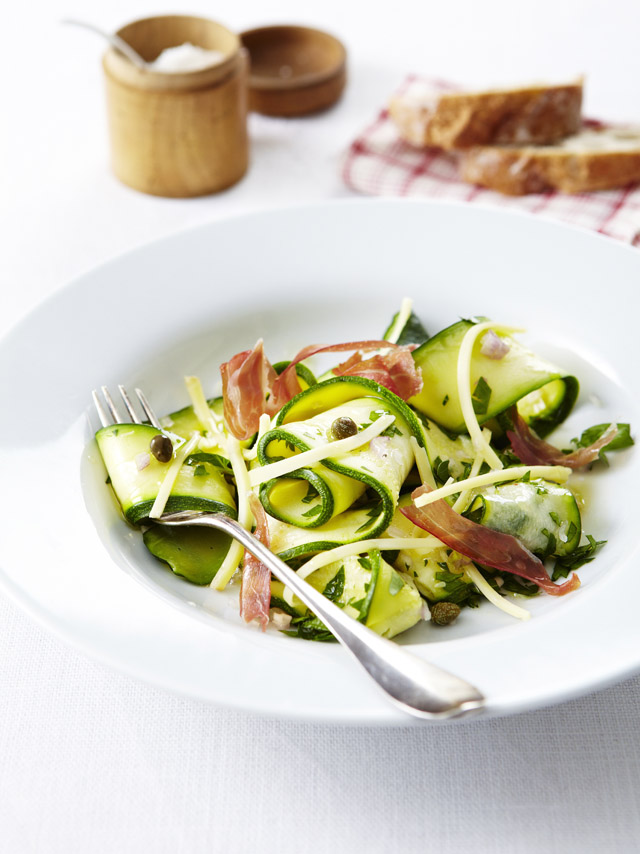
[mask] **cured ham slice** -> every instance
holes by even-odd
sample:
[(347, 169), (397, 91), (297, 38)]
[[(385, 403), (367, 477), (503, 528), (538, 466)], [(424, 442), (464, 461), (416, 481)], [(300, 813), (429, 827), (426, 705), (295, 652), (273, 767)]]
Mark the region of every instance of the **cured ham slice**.
[(608, 445), (617, 436), (618, 430), (616, 424), (611, 424), (603, 434), (591, 445), (585, 448), (580, 448), (569, 454), (565, 454), (559, 449), (536, 436), (514, 406), (509, 413), (513, 426), (513, 430), (507, 430), (507, 436), (514, 452), (525, 465), (562, 465), (574, 469), (581, 468), (595, 461), (598, 457), (600, 450)]
[(409, 349), (404, 347), (395, 349), (383, 354), (377, 354), (365, 360), (360, 352), (355, 353), (350, 359), (333, 369), (334, 375), (343, 376), (358, 376), (370, 379), (387, 388), (405, 401), (417, 394), (422, 389), (423, 381), (421, 373), (417, 367)]
[[(413, 360), (410, 349), (380, 340), (357, 341), (325, 346), (311, 345), (304, 348), (298, 353), (283, 372), (278, 376), (264, 353), (263, 343), (260, 339), (254, 349), (241, 352), (220, 367), (222, 379), (225, 420), (232, 434), (240, 440), (249, 439), (258, 429), (260, 416), (264, 413), (274, 415), (301, 390), (295, 368), (298, 363), (321, 353), (357, 351), (354, 356), (333, 372), (341, 375), (362, 376), (374, 380), (404, 399), (408, 399), (422, 388), (422, 377)], [(382, 349), (389, 351), (365, 360), (361, 352)]]
[[(268, 568), (246, 550), (243, 564), (240, 597), (240, 615), (247, 622), (258, 620), (263, 632), (268, 624), (271, 596), (271, 574)], [(267, 516), (259, 499), (252, 493), (249, 497), (250, 506), (256, 522), (256, 527), (254, 534), (265, 546), (270, 547), (270, 536)]]
[[(528, 579), (552, 595), (563, 595), (579, 588), (580, 582), (575, 572), (564, 584), (555, 584), (548, 575), (543, 563), (517, 539), (511, 535), (491, 530), (460, 515), (451, 508), (443, 498), (419, 508), (412, 505), (401, 508), (402, 513), (416, 525), (434, 535), (449, 547), (475, 562)], [(422, 486), (412, 493), (413, 500), (423, 493), (432, 491), (429, 486)]]

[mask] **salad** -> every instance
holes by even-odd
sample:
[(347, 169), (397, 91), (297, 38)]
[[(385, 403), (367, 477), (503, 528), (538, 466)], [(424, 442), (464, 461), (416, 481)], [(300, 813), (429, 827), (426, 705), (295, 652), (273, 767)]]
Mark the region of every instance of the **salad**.
[[(261, 342), (221, 364), (222, 396), (207, 398), (197, 377), (185, 378), (191, 405), (162, 417), (161, 432), (150, 424), (117, 424), (100, 429), (95, 436), (125, 521), (139, 529), (148, 551), (187, 581), (221, 590), (239, 581), (242, 619), (312, 640), (333, 639), (323, 623), (258, 561), (225, 535), (209, 528), (172, 528), (153, 523), (164, 513), (186, 510), (222, 512), (237, 519), (326, 597), (382, 636), (393, 637), (425, 619), (444, 626), (484, 599), (517, 618), (528, 619), (523, 597), (569, 594), (581, 584), (576, 570), (592, 559), (603, 543), (582, 528), (579, 498), (572, 492), (572, 472), (586, 472), (609, 452), (633, 445), (628, 423), (590, 425), (568, 448), (558, 448), (546, 439), (572, 410), (579, 394), (579, 380), (524, 348), (515, 337), (520, 330), (483, 318), (460, 319), (431, 337), (412, 309), (411, 300), (405, 300), (381, 339), (305, 347), (290, 360), (271, 364)], [(340, 363), (316, 377), (308, 361), (321, 355)]]

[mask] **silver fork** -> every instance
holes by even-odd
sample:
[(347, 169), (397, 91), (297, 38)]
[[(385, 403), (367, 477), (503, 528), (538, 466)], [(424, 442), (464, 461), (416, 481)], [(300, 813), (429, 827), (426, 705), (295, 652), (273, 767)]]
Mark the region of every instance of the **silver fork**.
[[(234, 520), (220, 513), (185, 511), (166, 515), (152, 521), (165, 525), (181, 526), (190, 525), (211, 527), (224, 532), (236, 540), (266, 566), (276, 578), (288, 586), (299, 599), (319, 617), (334, 636), (353, 656), (393, 703), (409, 714), (422, 719), (450, 719), (484, 709), (485, 698), (474, 686), (458, 677), (408, 652), (400, 646), (378, 635), (349, 616), (300, 577), (260, 541)], [(92, 397), (102, 426), (124, 422), (107, 388), (103, 386), (102, 392), (106, 407), (95, 390)], [(134, 389), (145, 415), (152, 425), (161, 430), (159, 422), (141, 390)], [(128, 416), (135, 423), (142, 423), (125, 389), (121, 384), (118, 388)]]

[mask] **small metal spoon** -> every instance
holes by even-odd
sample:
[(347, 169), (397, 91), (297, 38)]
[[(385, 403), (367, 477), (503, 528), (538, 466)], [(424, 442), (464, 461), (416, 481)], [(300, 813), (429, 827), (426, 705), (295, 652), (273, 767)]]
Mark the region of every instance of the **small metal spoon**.
[(61, 23), (77, 26), (91, 31), (101, 36), (128, 59), (137, 67), (142, 70), (148, 70), (150, 66), (129, 44), (116, 34), (109, 33), (90, 23), (74, 19), (63, 19)]

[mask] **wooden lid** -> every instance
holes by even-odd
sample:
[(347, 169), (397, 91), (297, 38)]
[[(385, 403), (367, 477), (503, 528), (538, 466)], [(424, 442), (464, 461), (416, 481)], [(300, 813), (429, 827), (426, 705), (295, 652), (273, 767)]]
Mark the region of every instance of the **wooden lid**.
[(279, 25), (258, 28), (242, 32), (240, 38), (250, 57), (249, 104), (251, 110), (267, 115), (289, 117), (306, 115), (326, 109), (338, 101), (346, 82), (346, 51), (344, 46), (337, 38), (321, 30), (300, 26)]

